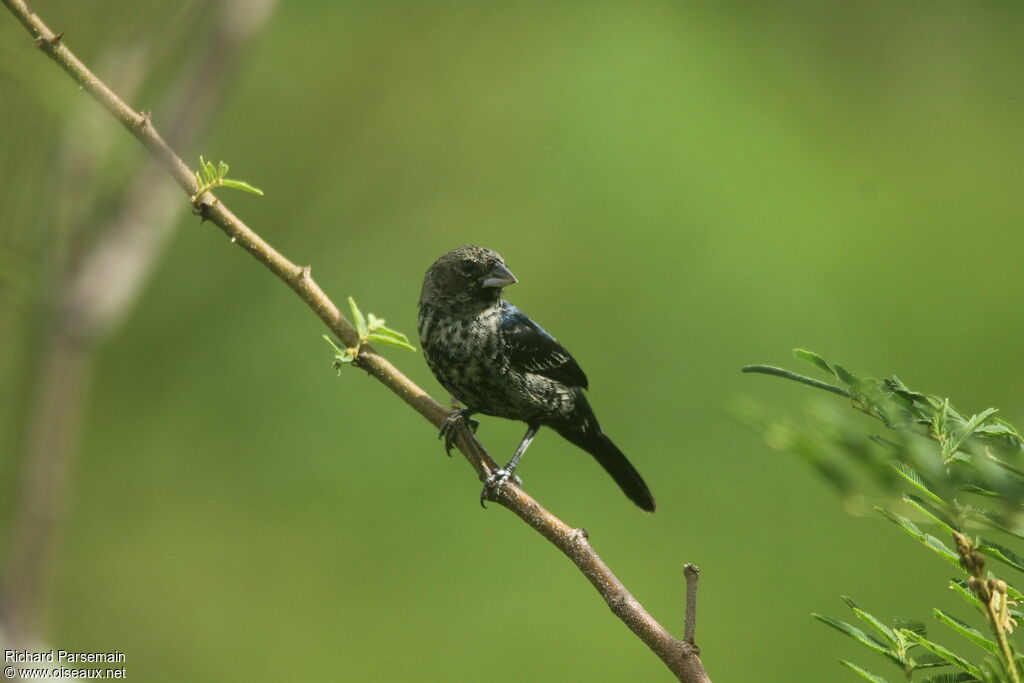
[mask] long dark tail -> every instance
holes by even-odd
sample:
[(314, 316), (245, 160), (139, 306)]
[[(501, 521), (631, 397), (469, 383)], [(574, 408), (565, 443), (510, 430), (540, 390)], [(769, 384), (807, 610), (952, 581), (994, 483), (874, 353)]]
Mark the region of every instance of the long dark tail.
[(654, 512), (656, 507), (653, 496), (639, 473), (631, 464), (626, 457), (601, 430), (591, 413), (589, 420), (554, 427), (564, 438), (592, 455), (612, 477), (629, 499), (645, 511)]

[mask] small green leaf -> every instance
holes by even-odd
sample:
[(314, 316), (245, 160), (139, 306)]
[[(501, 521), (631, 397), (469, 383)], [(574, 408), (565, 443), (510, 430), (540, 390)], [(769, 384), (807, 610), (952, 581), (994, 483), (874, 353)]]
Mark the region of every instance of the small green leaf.
[(368, 335), (367, 340), (371, 342), (377, 342), (412, 351), (417, 350), (409, 342), (406, 336), (403, 334), (388, 328), (381, 328), (376, 331)]
[(200, 156), (200, 162), (204, 178), (207, 184), (213, 184), (216, 180), (216, 174), (215, 169), (212, 163), (204, 160), (202, 156)]
[(331, 347), (335, 351), (336, 355), (340, 356), (343, 354), (343, 350), (326, 334), (322, 337)]
[(792, 351), (794, 357), (799, 360), (806, 362), (822, 370), (830, 375), (836, 375), (832, 366), (819, 355), (811, 351), (797, 348)]
[(253, 186), (243, 181), (224, 178), (219, 181), (219, 185), (224, 187), (241, 190), (247, 192), (261, 196), (265, 193), (260, 189)]
[(365, 340), (368, 335), (368, 330), (365, 318), (358, 307), (353, 297), (349, 296), (348, 300), (360, 339)]
[(383, 326), (378, 326), (375, 328), (370, 326), (370, 335), (376, 334), (382, 336), (389, 337), (394, 340), (406, 343), (409, 343), (406, 335), (393, 329)]
[(841, 366), (837, 365), (833, 365), (834, 373), (838, 379), (852, 388), (856, 387), (860, 383), (860, 379)]
[(333, 365), (340, 375), (341, 366), (352, 362), (355, 357), (355, 349), (342, 349), (329, 337), (326, 335), (322, 336), (335, 352)]
[(889, 683), (886, 679), (880, 676), (873, 674), (858, 666), (846, 660), (839, 660), (841, 664), (845, 666), (856, 673), (862, 678), (875, 683)]
[(939, 609), (935, 608), (933, 613), (937, 619), (980, 648), (993, 655), (999, 655), (999, 650), (998, 645), (994, 642), (988, 639), (981, 633), (967, 624)]

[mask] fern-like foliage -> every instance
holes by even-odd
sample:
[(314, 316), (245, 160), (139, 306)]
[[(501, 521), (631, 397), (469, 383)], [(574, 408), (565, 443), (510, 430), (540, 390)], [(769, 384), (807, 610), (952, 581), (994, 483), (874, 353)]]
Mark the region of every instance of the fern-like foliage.
[[(738, 417), (761, 432), (773, 448), (793, 452), (807, 462), (846, 499), (862, 501), (874, 489), (874, 509), (959, 573), (948, 585), (987, 624), (983, 632), (958, 616), (936, 609), (931, 614), (944, 627), (968, 644), (971, 655), (960, 654), (931, 641), (922, 622), (898, 620), (888, 625), (847, 598), (843, 599), (868, 630), (830, 616), (813, 616), (900, 669), (900, 679), (928, 683), (958, 683), (971, 681), (1020, 683), (1024, 660), (1014, 649), (1011, 632), (1023, 614), (1017, 607), (1023, 596), (1010, 582), (997, 577), (985, 564), (988, 559), (1010, 572), (1024, 572), (1024, 556), (1006, 544), (1024, 537), (1024, 439), (1013, 425), (998, 417), (994, 407), (970, 415), (955, 408), (950, 399), (910, 389), (895, 376), (880, 380), (859, 376), (811, 351), (796, 349), (793, 356), (829, 376), (827, 382), (771, 366), (747, 366), (744, 371), (778, 376), (848, 398), (850, 406), (880, 421), (885, 430), (874, 434), (856, 414), (836, 409), (836, 404), (813, 406), (802, 424), (772, 416), (754, 404), (737, 410)], [(842, 660), (841, 664), (862, 679), (879, 682), (887, 679), (858, 664)], [(996, 534), (1004, 542), (992, 541), (988, 534)]]

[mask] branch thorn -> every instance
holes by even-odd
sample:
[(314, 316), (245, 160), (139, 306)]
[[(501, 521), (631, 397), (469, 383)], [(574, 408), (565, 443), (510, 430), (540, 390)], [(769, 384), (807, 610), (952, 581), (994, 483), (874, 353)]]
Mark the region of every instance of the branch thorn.
[(65, 32), (59, 32), (61, 33), (54, 34), (49, 37), (39, 36), (35, 39), (36, 46), (42, 49), (56, 45), (60, 42)]

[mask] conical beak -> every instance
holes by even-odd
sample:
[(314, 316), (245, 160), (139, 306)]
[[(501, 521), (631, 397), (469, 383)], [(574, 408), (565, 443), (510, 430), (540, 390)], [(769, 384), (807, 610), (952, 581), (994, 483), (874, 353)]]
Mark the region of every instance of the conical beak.
[(489, 273), (482, 282), (482, 287), (487, 288), (500, 288), (517, 283), (517, 279), (503, 264), (499, 264)]

